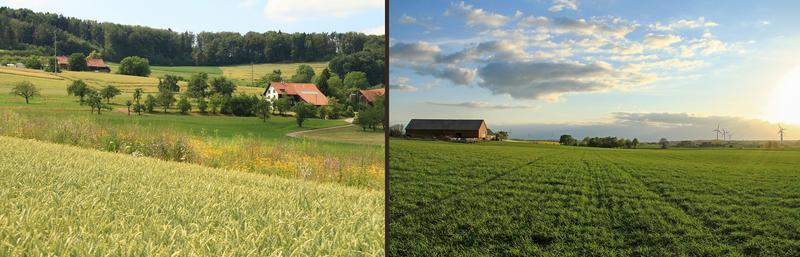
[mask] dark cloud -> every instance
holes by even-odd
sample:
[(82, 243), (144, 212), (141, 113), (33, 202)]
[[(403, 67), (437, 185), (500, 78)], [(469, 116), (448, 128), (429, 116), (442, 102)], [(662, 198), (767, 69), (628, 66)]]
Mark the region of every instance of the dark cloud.
[(478, 84), (496, 94), (508, 94), (515, 98), (530, 99), (557, 99), (561, 94), (573, 92), (597, 91), (612, 88), (612, 84), (606, 83), (600, 80), (611, 76), (614, 71), (599, 65), (588, 65), (565, 63), (506, 62), (497, 62), (488, 64), (477, 71), (483, 81)]

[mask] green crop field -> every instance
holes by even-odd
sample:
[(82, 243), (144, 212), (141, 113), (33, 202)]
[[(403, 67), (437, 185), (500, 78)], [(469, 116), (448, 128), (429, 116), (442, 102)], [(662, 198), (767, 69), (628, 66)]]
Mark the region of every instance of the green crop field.
[(510, 142), (470, 144), (397, 140), (390, 141), (391, 253), (396, 256), (762, 256), (800, 256), (800, 150), (740, 150), (736, 149), (688, 150), (601, 149), (552, 146)]
[(61, 256), (367, 256), (383, 256), (383, 193), (332, 184), (287, 179), (124, 155), (0, 136), (0, 251), (3, 255), (16, 256), (56, 255)]

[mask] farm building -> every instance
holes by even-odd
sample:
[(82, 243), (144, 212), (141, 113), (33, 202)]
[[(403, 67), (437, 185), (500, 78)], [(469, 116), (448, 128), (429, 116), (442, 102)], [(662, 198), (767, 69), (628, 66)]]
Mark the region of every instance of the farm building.
[[(88, 70), (92, 71), (101, 72), (111, 72), (110, 68), (106, 65), (102, 59), (98, 59), (87, 59), (87, 64)], [(68, 70), (69, 65), (68, 56), (58, 56), (57, 58), (60, 71), (61, 70)]]
[(443, 119), (412, 119), (406, 127), (405, 130), (407, 136), (419, 138), (444, 138), (448, 137), (453, 138), (488, 140), (487, 126), (484, 120), (465, 120)]
[(313, 84), (309, 83), (297, 83), (273, 82), (266, 88), (264, 95), (265, 99), (271, 102), (283, 97), (288, 97), (291, 104), (294, 104), (300, 102), (305, 102), (317, 106), (322, 106), (327, 105), (328, 101), (327, 97)]
[(385, 88), (379, 88), (377, 89), (376, 89), (359, 90), (359, 93), (358, 100), (360, 104), (372, 104), (379, 96), (383, 96), (385, 93)]

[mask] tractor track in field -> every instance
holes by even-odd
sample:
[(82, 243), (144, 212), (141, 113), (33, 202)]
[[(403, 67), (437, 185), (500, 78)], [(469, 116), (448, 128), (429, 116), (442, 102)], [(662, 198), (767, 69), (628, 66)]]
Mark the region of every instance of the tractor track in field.
[[(510, 169), (507, 171), (493, 176), (487, 179), (472, 185), (466, 186), (465, 185), (465, 189), (456, 191), (438, 199), (436, 199), (427, 204), (418, 204), (416, 208), (412, 209), (407, 212), (403, 213), (399, 213), (397, 216), (392, 218), (393, 221), (399, 220), (406, 216), (410, 215), (415, 214), (428, 208), (435, 205), (446, 202), (464, 194), (474, 190), (482, 187), (490, 183), (506, 176), (523, 168), (534, 164), (543, 159), (563, 153), (565, 151), (561, 151), (556, 153), (540, 156), (526, 163)], [(390, 199), (391, 202), (391, 196)]]
[(701, 231), (707, 233), (711, 239), (713, 239), (717, 244), (729, 246), (724, 239), (717, 235), (716, 235), (712, 225), (706, 219), (690, 214), (689, 210), (689, 206), (683, 203), (669, 199), (668, 195), (664, 192), (650, 183), (646, 182), (634, 174), (634, 170), (631, 170), (617, 161), (626, 162), (624, 159), (616, 161), (610, 159), (606, 156), (601, 158), (609, 163), (617, 169), (628, 175), (632, 179), (640, 184), (647, 191), (652, 193), (669, 206), (678, 210), (686, 216), (691, 221), (701, 227)]

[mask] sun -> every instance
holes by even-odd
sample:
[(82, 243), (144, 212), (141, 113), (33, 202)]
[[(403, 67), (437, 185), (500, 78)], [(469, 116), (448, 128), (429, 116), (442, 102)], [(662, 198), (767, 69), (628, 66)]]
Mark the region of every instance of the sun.
[(767, 120), (778, 123), (783, 123), (800, 124), (800, 66), (794, 68), (783, 77), (771, 93), (771, 96), (766, 108), (767, 114)]

